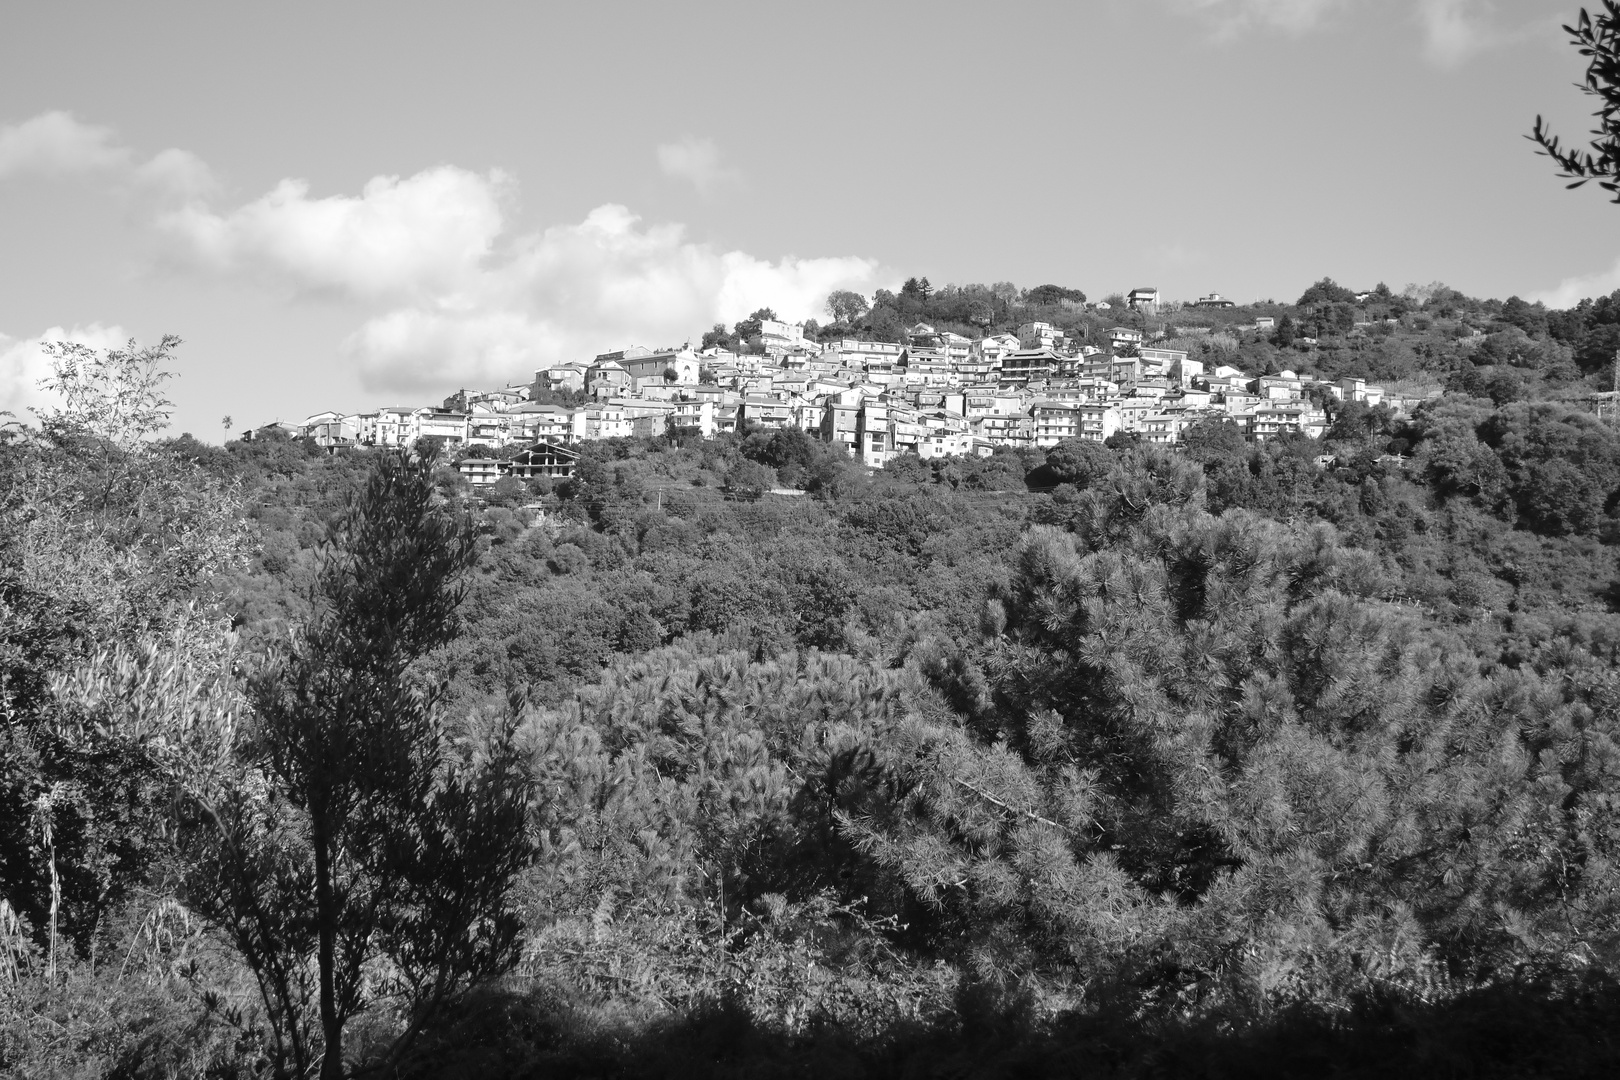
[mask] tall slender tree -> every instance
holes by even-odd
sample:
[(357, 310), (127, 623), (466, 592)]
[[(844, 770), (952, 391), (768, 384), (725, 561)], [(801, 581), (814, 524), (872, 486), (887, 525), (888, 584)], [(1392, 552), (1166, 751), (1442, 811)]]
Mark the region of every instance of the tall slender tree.
[(336, 1080), (344, 1075), (343, 1029), (378, 985), (393, 986), (405, 1000), (407, 1024), (391, 1055), (401, 1057), (423, 1023), (456, 994), (514, 961), (517, 923), (507, 907), (508, 886), (532, 856), (524, 825), (530, 786), (506, 724), (473, 752), (453, 745), (440, 719), (436, 690), (414, 674), (417, 660), (455, 634), (461, 575), (475, 561), (471, 527), (436, 496), (432, 459), (400, 453), (380, 457), (363, 495), (331, 533), (313, 598), (318, 614), (249, 680), (249, 696), (259, 727), (248, 741), (242, 779), (228, 795), (202, 809), (212, 828), (196, 890), (198, 904), (225, 926), (258, 978), (284, 1074)]

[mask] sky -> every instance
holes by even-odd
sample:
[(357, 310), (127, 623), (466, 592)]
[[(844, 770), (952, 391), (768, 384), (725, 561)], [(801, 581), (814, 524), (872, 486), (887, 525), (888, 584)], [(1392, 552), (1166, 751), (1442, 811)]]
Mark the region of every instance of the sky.
[(528, 381), (538, 368), (632, 345), (675, 346), (767, 305), (786, 318), (821, 317), (830, 290), (893, 288), (911, 274), (942, 283), (1062, 284), (1100, 296), (1152, 284), (1170, 298), (1292, 299), (1324, 275), (1356, 288), (1442, 281), (1473, 296), (1538, 298), (1559, 306), (1620, 288), (1620, 212), (1594, 186), (1570, 192), (1524, 137), (1538, 114), (1583, 143), (1593, 105), (1574, 88), (1585, 66), (1560, 29), (1580, 4), (1537, 0), (1101, 0), (1027, 3), (521, 3), (86, 3), (9, 5), (0, 39), (0, 411), (42, 405), (43, 341), (70, 340), (101, 348), (177, 334), (174, 428), (216, 442), (229, 430), (321, 412), (437, 402), (457, 389)]

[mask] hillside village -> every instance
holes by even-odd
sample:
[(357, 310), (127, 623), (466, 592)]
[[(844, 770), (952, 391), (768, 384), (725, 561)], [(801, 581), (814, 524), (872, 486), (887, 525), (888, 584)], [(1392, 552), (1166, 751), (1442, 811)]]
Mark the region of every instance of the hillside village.
[[(1012, 331), (972, 338), (919, 321), (904, 330), (903, 341), (864, 340), (853, 336), (816, 341), (803, 324), (764, 318), (748, 352), (719, 347), (629, 348), (535, 371), (533, 382), (488, 390), (460, 390), (435, 406), (394, 406), (348, 415), (327, 411), (269, 428), (328, 447), (409, 445), (423, 437), (437, 438), (460, 458), (456, 466), (473, 485), (493, 484), (503, 476), (567, 476), (582, 442), (630, 436), (713, 436), (751, 429), (795, 427), (836, 445), (868, 467), (879, 468), (901, 454), (922, 457), (989, 456), (999, 448), (1049, 448), (1070, 437), (1102, 442), (1119, 432), (1146, 443), (1176, 446), (1186, 428), (1209, 417), (1231, 419), (1251, 443), (1295, 433), (1318, 439), (1328, 425), (1327, 400), (1385, 403), (1385, 390), (1360, 378), (1312, 379), (1287, 369), (1260, 376), (1225, 363), (1207, 367), (1184, 348), (1163, 347), (1165, 331), (1152, 326), (1163, 305), (1157, 288), (1138, 288), (1122, 299), (1135, 324), (1109, 326), (1101, 344), (1083, 343), (1049, 321), (1028, 321)], [(1264, 335), (1274, 328), (1274, 317), (1260, 316), (1237, 330)], [(1214, 293), (1186, 306), (1224, 310), (1234, 303)], [(1389, 401), (1397, 413), (1409, 403)]]

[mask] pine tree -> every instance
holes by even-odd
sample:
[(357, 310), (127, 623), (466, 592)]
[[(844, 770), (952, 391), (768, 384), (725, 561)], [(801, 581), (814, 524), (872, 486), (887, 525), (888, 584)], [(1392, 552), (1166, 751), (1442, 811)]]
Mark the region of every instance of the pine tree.
[(413, 664), (454, 633), (460, 576), (475, 558), (470, 525), (438, 502), (431, 460), (402, 453), (379, 456), (365, 493), (342, 521), (334, 525), (314, 598), (317, 616), (249, 680), (249, 698), (258, 726), (244, 753), (243, 773), (228, 795), (200, 807), (211, 828), (191, 890), (199, 906), (224, 926), (258, 979), (284, 1074), (338, 1079), (344, 1074), (343, 1027), (368, 1004), (368, 967), (380, 957), (404, 1001), (407, 1024), (391, 1055), (398, 1061), (423, 1023), (468, 986), (498, 973), (515, 960), (517, 924), (508, 906), (508, 890), (533, 850), (524, 827), (531, 787), (506, 723), (473, 753), (452, 743), (439, 717), (436, 690), (413, 676)]

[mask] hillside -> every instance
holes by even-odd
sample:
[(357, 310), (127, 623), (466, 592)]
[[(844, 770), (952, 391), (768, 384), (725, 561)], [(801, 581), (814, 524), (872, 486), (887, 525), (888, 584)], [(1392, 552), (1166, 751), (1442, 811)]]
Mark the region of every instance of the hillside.
[[(1322, 282), (1296, 304), (1160, 312), (1166, 341), (1213, 364), (1410, 388), (1409, 407), (1322, 398), (1324, 431), (1253, 440), (1226, 417), (1198, 418), (1174, 445), (1076, 438), (954, 458), (898, 453), (877, 469), (794, 427), (582, 441), (573, 475), (472, 487), (448, 458), (266, 434), (222, 446), (147, 438), (116, 417), (67, 409), (0, 442), (2, 719), (0, 1067), (24, 1075), (248, 1075), (285, 1067), (322, 1041), (312, 895), (323, 828), (350, 829), (336, 903), (389, 913), (340, 941), (357, 951), (345, 1053), (404, 1075), (959, 1075), (981, 1069), (1138, 1076), (1240, 1073), (1389, 1075), (1436, 1067), (1531, 1076), (1555, 1059), (1576, 1075), (1614, 1066), (1620, 711), (1620, 430), (1593, 412), (1609, 371), (1610, 299), (1562, 312), (1433, 293), (1347, 299)], [(1061, 296), (1047, 314), (1078, 342), (1112, 321)], [(311, 790), (370, 792), (322, 828)], [(307, 786), (358, 744), (355, 788)], [(131, 365), (101, 392), (158, 396)], [(975, 328), (922, 305), (899, 316)]]

